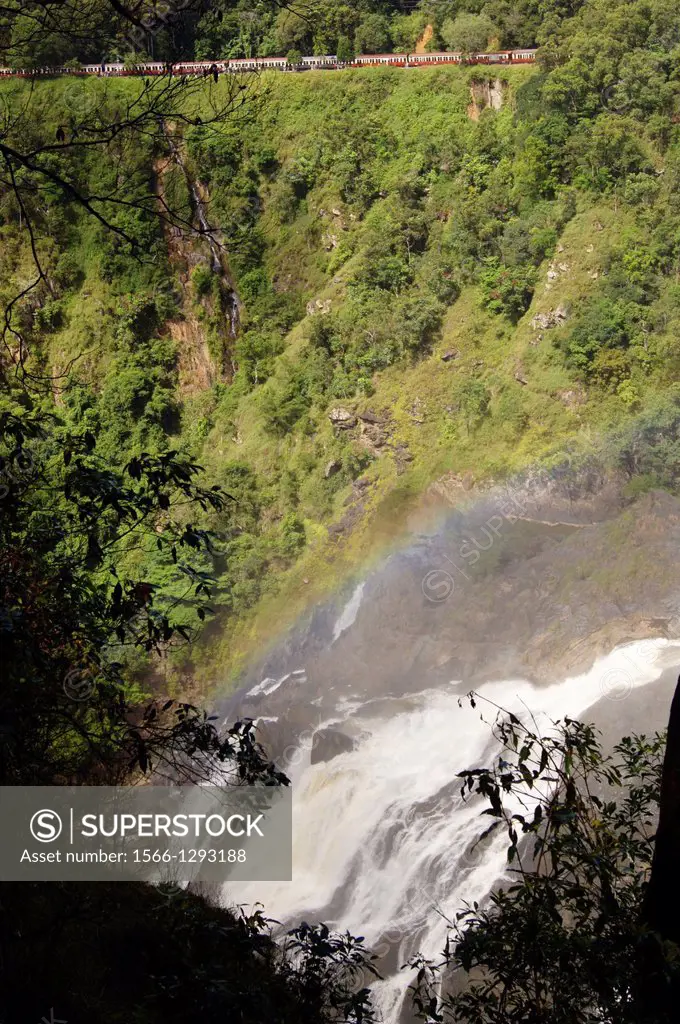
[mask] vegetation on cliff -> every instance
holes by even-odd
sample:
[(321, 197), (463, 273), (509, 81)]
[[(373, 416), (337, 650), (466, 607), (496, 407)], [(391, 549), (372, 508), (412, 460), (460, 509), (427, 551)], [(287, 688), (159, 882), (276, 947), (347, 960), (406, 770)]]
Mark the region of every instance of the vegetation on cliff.
[[(457, 1021), (494, 1022), (527, 1021), (573, 1024), (600, 1021), (663, 1024), (674, 1020), (679, 978), (677, 956), (676, 886), (670, 861), (661, 867), (662, 858), (677, 850), (676, 840), (656, 833), (661, 795), (661, 815), (668, 814), (666, 828), (677, 829), (677, 802), (672, 792), (676, 770), (670, 737), (665, 761), (663, 735), (626, 737), (610, 751), (604, 750), (595, 728), (566, 718), (547, 736), (498, 708), (493, 732), (502, 752), (490, 767), (482, 766), (461, 773), (463, 798), (481, 797), (491, 824), (479, 835), (481, 848), (497, 830), (507, 831), (508, 884), (497, 888), (486, 905), (464, 906), (454, 922), (441, 961), (414, 960), (418, 972), (413, 992), (419, 1018), (431, 1024)], [(679, 727), (674, 701), (670, 731)]]

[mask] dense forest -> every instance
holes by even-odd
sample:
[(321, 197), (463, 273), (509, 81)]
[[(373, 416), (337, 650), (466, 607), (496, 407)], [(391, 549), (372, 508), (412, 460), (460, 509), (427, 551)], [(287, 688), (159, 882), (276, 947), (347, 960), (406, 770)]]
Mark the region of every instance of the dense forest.
[[(400, 529), (411, 501), (441, 473), (498, 481), (536, 461), (587, 458), (606, 435), (597, 454), (626, 475), (629, 499), (652, 487), (678, 489), (680, 270), (680, 18), (667, 0), (545, 2), (426, 0), (416, 7), (384, 2), (218, 3), (21, 3), (2, 6), (2, 63), (23, 67), (148, 54), (161, 58), (368, 51), (539, 45), (537, 67), (385, 69), (195, 82), (71, 79), (0, 82), (0, 295), (2, 299), (0, 542), (3, 647), (7, 666), (0, 693), (0, 784), (7, 785), (128, 781), (152, 773), (195, 775), (196, 761), (229, 766), (239, 781), (287, 782), (246, 723), (221, 736), (209, 715), (195, 706), (267, 639), (271, 623), (289, 620)], [(243, 1021), (371, 1020), (366, 984), (372, 964), (360, 941), (301, 925), (283, 954), (268, 941), (264, 917), (244, 919), (209, 908), (195, 895), (147, 891), (115, 898), (59, 886), (1, 890), (5, 1020), (41, 1017), (44, 993), (73, 990), (68, 955), (51, 958), (45, 935), (89, 964), (91, 978), (69, 1005), (68, 1019), (204, 1019), (242, 1012)], [(652, 854), (649, 844), (626, 845), (632, 807), (607, 812), (613, 838), (604, 855), (574, 790), (569, 793), (578, 842), (570, 849), (555, 828), (556, 855), (588, 866), (560, 925), (545, 890), (532, 927), (550, 935), (554, 960), (526, 968), (539, 989), (500, 1009), (494, 994), (517, 915), (530, 915), (537, 876), (497, 906), (499, 918), (473, 917), (458, 966), (499, 970), (482, 1001), (455, 1004), (455, 1020), (642, 1020), (640, 995), (612, 987), (611, 962), (622, 979), (640, 959), (640, 934), (630, 930)], [(166, 941), (143, 977), (128, 958), (116, 976), (94, 939), (106, 917), (106, 942)], [(639, 799), (653, 803), (660, 776), (660, 740), (611, 773), (620, 782), (641, 773)], [(586, 936), (578, 955), (594, 967), (588, 985), (551, 988), (554, 965), (572, 957), (577, 915)], [(585, 780), (598, 759), (590, 733), (562, 740), (578, 750)], [(422, 1018), (442, 1021), (437, 995), (419, 993)], [(18, 982), (30, 964), (40, 980), (29, 999)], [(492, 812), (502, 818), (498, 784), (484, 776)], [(607, 1017), (590, 1013), (605, 988)]]
[(82, 5), (76, 16), (80, 22), (77, 40), (51, 25), (37, 35), (32, 31), (31, 4), (18, 4), (16, 14), (4, 7), (8, 61), (15, 66), (57, 65), (71, 60), (89, 61), (146, 55), (156, 59), (229, 58), (276, 55), (337, 53), (345, 59), (358, 52), (413, 51), (429, 25), (423, 44), (429, 49), (480, 50), (488, 44), (507, 47), (534, 45), (544, 23), (575, 10), (534, 2), (510, 3), (503, 0), (484, 3), (454, 0), (424, 0), (419, 4), (388, 0), (363, 0), (350, 4), (340, 0), (305, 0), (292, 4), (279, 4), (271, 0), (255, 3), (244, 0), (178, 0), (166, 3), (135, 3), (133, 25), (123, 12), (112, 15), (107, 3)]

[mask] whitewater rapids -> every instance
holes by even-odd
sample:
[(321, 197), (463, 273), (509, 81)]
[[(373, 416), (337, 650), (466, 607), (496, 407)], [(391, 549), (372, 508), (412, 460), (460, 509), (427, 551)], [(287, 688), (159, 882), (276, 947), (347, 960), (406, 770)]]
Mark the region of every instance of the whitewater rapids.
[[(448, 922), (465, 903), (483, 899), (504, 873), (507, 837), (501, 830), (490, 842), (474, 846), (489, 820), (480, 816), (480, 803), (461, 801), (458, 771), (488, 765), (496, 752), (490, 731), (495, 709), (481, 700), (473, 710), (459, 681), (453, 680), (446, 685), (397, 696), (343, 697), (286, 749), (283, 765), (293, 784), (293, 881), (272, 883), (252, 882), (230, 886), (225, 895), (231, 904), (263, 903), (267, 914), (289, 928), (301, 920), (322, 921), (337, 930), (360, 934), (384, 957), (379, 967), (385, 979), (374, 984), (374, 998), (387, 1024), (399, 1021), (413, 971), (400, 969), (416, 952), (435, 959), (444, 947)], [(627, 732), (651, 732), (664, 727), (680, 656), (680, 642), (654, 638), (624, 645), (596, 662), (588, 673), (540, 687), (517, 678), (477, 686), (479, 696), (525, 719), (531, 713), (542, 732), (563, 716), (586, 717), (606, 725), (615, 739)], [(330, 726), (353, 738), (354, 748), (320, 763), (311, 763), (315, 731)], [(278, 701), (304, 699), (305, 676), (301, 670), (282, 681), (276, 692)], [(340, 627), (354, 620), (360, 591)]]

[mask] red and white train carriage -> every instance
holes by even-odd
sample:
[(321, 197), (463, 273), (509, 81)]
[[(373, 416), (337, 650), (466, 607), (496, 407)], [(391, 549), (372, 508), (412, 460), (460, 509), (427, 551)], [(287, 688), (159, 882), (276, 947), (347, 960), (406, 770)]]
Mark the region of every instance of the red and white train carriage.
[(292, 64), (284, 57), (261, 57), (167, 63), (159, 61), (148, 61), (133, 65), (117, 61), (85, 64), (79, 67), (45, 67), (21, 69), (0, 68), (0, 77), (40, 77), (76, 75), (117, 76), (139, 75), (146, 76), (160, 75), (170, 71), (177, 75), (200, 75), (255, 72), (271, 70), (292, 71), (385, 66), (411, 68), (449, 64), (462, 65), (511, 65), (535, 62), (537, 50), (533, 49), (517, 49), (513, 50), (480, 53), (438, 52), (419, 54), (396, 53), (388, 54), (361, 54), (348, 63), (339, 63), (336, 55), (303, 56), (298, 63)]

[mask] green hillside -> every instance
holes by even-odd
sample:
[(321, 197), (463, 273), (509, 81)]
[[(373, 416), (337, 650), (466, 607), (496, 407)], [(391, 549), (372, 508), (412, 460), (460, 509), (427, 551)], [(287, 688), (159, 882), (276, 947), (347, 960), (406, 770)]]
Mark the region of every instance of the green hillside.
[[(545, 456), (563, 454), (565, 443), (588, 446), (590, 437), (643, 408), (648, 398), (673, 387), (672, 329), (661, 332), (651, 352), (646, 338), (651, 286), (661, 309), (671, 300), (673, 279), (662, 281), (651, 265), (632, 281), (626, 267), (652, 260), (645, 223), (651, 203), (635, 194), (649, 185), (659, 203), (658, 154), (650, 144), (629, 155), (641, 168), (631, 179), (627, 202), (617, 181), (612, 188), (560, 186), (559, 126), (529, 114), (541, 75), (533, 69), (507, 69), (492, 77), (478, 70), (436, 69), (412, 75), (389, 71), (274, 79), (255, 124), (239, 135), (244, 154), (233, 166), (230, 195), (245, 196), (258, 212), (252, 223), (259, 250), (231, 258), (245, 310), (234, 383), (211, 411), (202, 462), (229, 489), (233, 463), (256, 473), (252, 493), (267, 497), (260, 516), (266, 527), (252, 545), (239, 538), (239, 555), (247, 545), (249, 575), (266, 558), (272, 570), (259, 587), (266, 599), (254, 640), (259, 644), (282, 612), (289, 617), (400, 533), (413, 504), (433, 480), (447, 471), (481, 480), (503, 476)], [(190, 139), (190, 149), (218, 205), (225, 193), (222, 145)], [(271, 548), (292, 528), (300, 554), (284, 574)], [(224, 666), (250, 642), (246, 628), (237, 641), (229, 629), (223, 636), (216, 665)], [(370, 419), (340, 426), (330, 420), (336, 408)], [(536, 124), (556, 135), (555, 145), (537, 146)], [(602, 335), (585, 355), (578, 346), (592, 328)], [(540, 330), (556, 309), (565, 323)], [(600, 123), (617, 127), (621, 118), (604, 115)], [(227, 205), (215, 213), (228, 221), (233, 212)]]
[[(148, 200), (144, 209), (107, 205), (123, 239), (54, 194), (47, 196), (41, 244), (48, 279), (16, 310), (30, 332), (30, 363), (60, 381), (53, 398), (64, 421), (96, 432), (100, 454), (114, 464), (144, 450), (188, 452), (235, 499), (228, 511), (205, 520), (222, 538), (215, 555), (195, 555), (195, 571), (215, 572), (217, 623), (190, 659), (172, 665), (206, 685), (235, 671), (244, 655), (400, 534), (418, 497), (444, 472), (480, 482), (505, 476), (534, 461), (591, 445), (594, 438), (674, 393), (677, 372), (678, 250), (675, 50), (654, 54), (662, 14), (638, 7), (638, 22), (596, 5), (579, 13), (537, 68), (379, 69), (265, 77), (247, 84), (237, 113), (213, 125), (209, 117), (235, 83), (226, 81), (196, 97), (205, 125), (165, 124), (165, 143), (115, 140), (110, 162), (79, 152), (71, 169), (83, 186), (100, 194), (117, 181)], [(141, 82), (52, 81), (32, 87), (35, 135), (48, 134), (90, 109), (113, 111), (134, 101)], [(22, 245), (9, 195), (0, 236), (5, 300), (30, 273), (30, 250)], [(160, 196), (195, 224), (199, 200), (222, 245), (218, 268), (206, 242), (155, 220), (153, 196)], [(183, 585), (152, 543), (129, 554), (136, 573), (154, 573), (176, 597)], [(600, 23), (600, 64), (588, 65), (593, 22)], [(4, 83), (5, 98), (17, 104), (30, 86)], [(643, 62), (659, 79), (645, 88), (638, 72)], [(621, 55), (621, 24), (638, 48)]]

